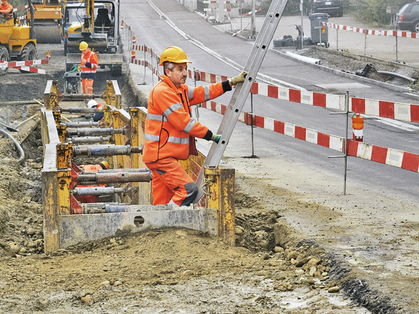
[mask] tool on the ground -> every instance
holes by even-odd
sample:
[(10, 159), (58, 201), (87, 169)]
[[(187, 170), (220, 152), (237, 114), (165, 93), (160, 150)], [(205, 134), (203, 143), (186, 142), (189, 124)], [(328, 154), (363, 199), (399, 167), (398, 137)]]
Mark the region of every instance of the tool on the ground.
[(19, 123), (16, 127), (16, 129), (23, 125), (25, 123), (33, 119), (39, 115), (37, 114), (35, 114), (25, 120)]
[(247, 61), (244, 70), (248, 73), (243, 84), (238, 84), (234, 92), (218, 130), (216, 133), (221, 134), (221, 138), (218, 144), (212, 144), (211, 148), (201, 169), (196, 182), (199, 189), (197, 196), (193, 203), (197, 203), (204, 193), (202, 188), (203, 182), (203, 176), (204, 168), (210, 166), (216, 167), (221, 159), (235, 126), (251, 88), (255, 80), (260, 67), (267, 52), (274, 34), (276, 30), (285, 7), (288, 0), (273, 0), (266, 15), (264, 23), (257, 37)]
[(18, 130), (7, 125), (1, 122), (0, 121), (0, 125), (4, 126), (8, 131), (13, 132), (18, 132)]

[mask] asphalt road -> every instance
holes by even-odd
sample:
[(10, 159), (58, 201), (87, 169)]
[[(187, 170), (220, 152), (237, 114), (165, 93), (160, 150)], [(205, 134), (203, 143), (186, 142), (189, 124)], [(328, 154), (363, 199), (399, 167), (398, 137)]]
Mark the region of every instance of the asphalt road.
[[(240, 69), (233, 64), (244, 66), (251, 50), (252, 43), (227, 34), (219, 26), (213, 27), (197, 14), (189, 12), (175, 1), (155, 0), (151, 2), (156, 8), (151, 7), (148, 0), (142, 1), (124, 1), (121, 5), (125, 20), (131, 27), (137, 39), (137, 44), (145, 44), (159, 54), (168, 46), (175, 45), (183, 48), (192, 62), (189, 68), (230, 76), (235, 75)], [(259, 72), (278, 80), (312, 91), (325, 92), (321, 86), (334, 85), (334, 93), (344, 93), (347, 89), (351, 96), (407, 103), (416, 103), (419, 99), (411, 94), (396, 92), (372, 85), (361, 83), (354, 84), (353, 80), (327, 73), (278, 55), (269, 50)], [(330, 110), (301, 104), (275, 100), (260, 96), (254, 96), (254, 112), (259, 115), (269, 117), (338, 136), (344, 136), (346, 122), (344, 115), (332, 115)], [(316, 167), (321, 171), (333, 172), (336, 176), (343, 176), (343, 160), (327, 158), (337, 153), (328, 149), (264, 130), (256, 130), (255, 151), (257, 155), (261, 154), (260, 150), (270, 155), (279, 152), (283, 157)], [(405, 196), (417, 201), (419, 197), (417, 190), (418, 174), (413, 172), (357, 158), (349, 158), (348, 180), (352, 180)], [(383, 123), (381, 119), (372, 118), (366, 120), (364, 131), (364, 142), (419, 154), (418, 137), (419, 127), (407, 129), (410, 125), (402, 123), (402, 127)], [(278, 30), (290, 29), (300, 17), (285, 18), (281, 20)], [(218, 99), (220, 103), (228, 104), (232, 93)], [(244, 146), (242, 156), (251, 151), (250, 141)], [(196, 41), (209, 48), (212, 54), (208, 53), (196, 45)], [(177, 26), (172, 27), (158, 12), (168, 18)], [(250, 112), (250, 99), (248, 99), (243, 111)], [(221, 122), (219, 114), (215, 121)], [(214, 53), (222, 57), (215, 58)], [(232, 140), (229, 146), (235, 145)]]

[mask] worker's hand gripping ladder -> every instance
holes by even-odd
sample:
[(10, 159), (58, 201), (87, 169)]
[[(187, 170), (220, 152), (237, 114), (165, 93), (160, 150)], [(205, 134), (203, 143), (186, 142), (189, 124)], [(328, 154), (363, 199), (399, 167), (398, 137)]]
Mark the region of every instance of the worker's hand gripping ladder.
[(245, 82), (237, 85), (218, 130), (216, 134), (221, 134), (221, 138), (218, 144), (213, 143), (197, 179), (197, 183), (199, 190), (198, 194), (194, 202), (197, 203), (203, 194), (202, 186), (203, 182), (203, 173), (206, 166), (218, 166), (235, 126), (246, 100), (252, 86), (265, 56), (278, 25), (284, 9), (288, 0), (273, 0), (266, 16), (265, 20), (246, 63), (244, 70), (248, 73)]

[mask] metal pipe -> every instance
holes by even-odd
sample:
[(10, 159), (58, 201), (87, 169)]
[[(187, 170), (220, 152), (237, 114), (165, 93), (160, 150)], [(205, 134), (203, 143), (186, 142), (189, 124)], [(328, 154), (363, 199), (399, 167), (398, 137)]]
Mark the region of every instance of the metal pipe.
[(98, 184), (117, 183), (142, 182), (151, 182), (151, 172), (144, 172), (130, 173), (126, 172), (112, 173), (101, 172), (103, 173), (85, 173), (77, 175), (77, 181), (81, 184), (94, 183)]
[(83, 155), (94, 156), (103, 156), (124, 155), (128, 155), (132, 153), (138, 153), (142, 154), (142, 146), (137, 147), (133, 147), (126, 145), (103, 145), (87, 146), (83, 146), (73, 147), (73, 156)]
[(111, 140), (111, 136), (99, 136), (97, 137), (74, 137), (70, 139), (73, 144), (88, 143), (94, 144), (92, 143), (110, 142)]
[(12, 101), (0, 102), (0, 106), (6, 106), (13, 105), (11, 106), (18, 105), (22, 105), (37, 104), (38, 102), (30, 100), (28, 101)]
[(102, 98), (103, 94), (93, 94), (95, 95), (89, 94), (62, 94), (62, 100), (82, 100), (89, 99)]
[(68, 128), (73, 128), (88, 127), (99, 126), (99, 122), (87, 121), (83, 122), (66, 122), (65, 125)]
[(127, 210), (127, 203), (86, 203), (81, 205), (83, 214), (92, 214), (107, 213), (122, 212), (126, 212)]
[(349, 100), (350, 98), (349, 91), (347, 91), (345, 97), (345, 101), (346, 121), (346, 130), (345, 143), (344, 150), (345, 148), (344, 163), (344, 195), (346, 195), (347, 172), (348, 149), (348, 137), (349, 121), (348, 123), (349, 117)]
[(99, 169), (98, 173), (103, 172), (109, 173), (124, 172), (146, 172), (150, 171), (149, 169), (145, 168), (122, 168), (118, 169)]
[(17, 140), (11, 135), (7, 132), (1, 129), (0, 128), (0, 133), (4, 134), (5, 135), (11, 139), (16, 146), (19, 152), (20, 156), (18, 160), (19, 163), (22, 163), (25, 157), (24, 151), (23, 150), (21, 146)]
[(77, 196), (88, 195), (93, 195), (97, 196), (106, 195), (112, 195), (116, 193), (125, 193), (127, 189), (126, 187), (122, 188), (108, 187), (77, 187), (72, 190), (73, 195), (79, 195)]
[(60, 108), (60, 111), (63, 113), (92, 113), (103, 112), (103, 109), (93, 108)]
[(121, 134), (125, 134), (125, 128), (118, 129), (110, 128), (79, 128), (75, 129), (68, 129), (66, 134), (70, 137), (77, 136), (95, 136), (108, 135)]

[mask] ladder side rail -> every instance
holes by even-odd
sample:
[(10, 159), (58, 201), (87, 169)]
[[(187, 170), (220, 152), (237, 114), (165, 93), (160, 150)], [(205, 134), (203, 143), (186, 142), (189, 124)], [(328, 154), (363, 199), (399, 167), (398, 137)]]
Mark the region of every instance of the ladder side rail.
[[(250, 70), (255, 58), (251, 56), (255, 56), (260, 48), (266, 41), (266, 36), (269, 36), (268, 32), (271, 31), (269, 25), (276, 16), (276, 13), (280, 11), (279, 20), (285, 7), (288, 0), (273, 0), (264, 20), (263, 26), (261, 28), (247, 60), (245, 65), (244, 70), (248, 72), (248, 77), (252, 74)], [(225, 126), (230, 120), (230, 115), (233, 110), (234, 112), (234, 105), (236, 101), (237, 95), (240, 91), (241, 84), (236, 86), (236, 87), (232, 97), (221, 122), (217, 133), (221, 135), (224, 130)], [(278, 24), (276, 24), (275, 28), (271, 37), (273, 36)], [(278, 5), (280, 6), (283, 4), (282, 11)], [(256, 78), (258, 70), (253, 77)], [(267, 46), (269, 46), (271, 40), (269, 40)], [(280, 2), (283, 1), (284, 4)]]
[(270, 8), (264, 22), (262, 31), (259, 34), (246, 63), (245, 69), (248, 73), (245, 82), (237, 85), (234, 92), (229, 105), (223, 118), (217, 133), (222, 135), (218, 144), (213, 143), (197, 178), (198, 194), (194, 201), (196, 204), (203, 194), (202, 186), (203, 182), (203, 174), (205, 166), (217, 166), (221, 159), (239, 117), (248, 95), (256, 77), (270, 44), (288, 0), (274, 0), (271, 4)]

